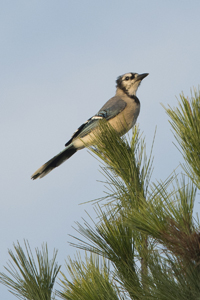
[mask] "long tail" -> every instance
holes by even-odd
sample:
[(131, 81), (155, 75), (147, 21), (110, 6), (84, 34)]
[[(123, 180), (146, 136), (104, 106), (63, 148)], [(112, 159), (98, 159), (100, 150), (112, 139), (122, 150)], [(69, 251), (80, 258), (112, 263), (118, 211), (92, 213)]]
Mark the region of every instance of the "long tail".
[(65, 149), (61, 152), (55, 156), (39, 168), (31, 177), (31, 179), (35, 180), (35, 179), (44, 177), (45, 176), (55, 168), (59, 166), (61, 164), (66, 160), (70, 158), (77, 150), (78, 149), (73, 146), (71, 146)]

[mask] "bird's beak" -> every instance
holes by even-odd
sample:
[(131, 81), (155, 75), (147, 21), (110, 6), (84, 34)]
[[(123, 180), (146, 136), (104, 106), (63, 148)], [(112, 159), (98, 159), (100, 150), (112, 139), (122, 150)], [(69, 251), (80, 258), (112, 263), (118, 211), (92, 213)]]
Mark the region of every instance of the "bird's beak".
[(136, 81), (141, 81), (150, 74), (148, 73), (142, 73), (144, 74), (140, 74), (136, 77)]

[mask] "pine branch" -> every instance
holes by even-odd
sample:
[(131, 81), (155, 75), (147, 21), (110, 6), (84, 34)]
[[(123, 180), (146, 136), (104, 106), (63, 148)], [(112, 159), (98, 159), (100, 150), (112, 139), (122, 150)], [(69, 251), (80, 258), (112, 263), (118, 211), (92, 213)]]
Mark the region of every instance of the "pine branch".
[(200, 90), (195, 90), (191, 94), (191, 99), (186, 98), (183, 94), (179, 95), (181, 100), (178, 103), (178, 107), (172, 109), (171, 107), (167, 108), (164, 107), (167, 113), (170, 118), (170, 123), (174, 132), (174, 135), (180, 147), (180, 152), (181, 152), (186, 163), (182, 166), (184, 170), (194, 183), (200, 190)]
[(68, 262), (66, 262), (66, 267), (71, 278), (70, 280), (61, 272), (63, 279), (60, 279), (61, 282), (62, 292), (58, 292), (58, 294), (62, 299), (75, 300), (97, 300), (95, 299), (104, 300), (106, 299), (111, 300), (115, 300), (124, 299), (123, 294), (119, 290), (114, 281), (111, 274), (109, 264), (105, 259), (91, 253), (89, 258), (86, 253), (85, 258), (85, 262), (84, 264), (79, 254), (74, 259), (68, 258)]
[(54, 251), (52, 260), (49, 260), (48, 253), (47, 245), (42, 245), (42, 251), (36, 250), (36, 255), (38, 267), (31, 251), (28, 241), (24, 241), (26, 251), (26, 255), (25, 253), (19, 243), (19, 241), (14, 247), (16, 253), (13, 253), (12, 250), (9, 250), (9, 254), (12, 260), (9, 262), (7, 267), (4, 267), (8, 274), (0, 273), (0, 282), (8, 287), (9, 291), (13, 294), (18, 298), (24, 300), (24, 299), (31, 300), (51, 300), (53, 288), (55, 280), (60, 268), (55, 261), (57, 253), (57, 251)]

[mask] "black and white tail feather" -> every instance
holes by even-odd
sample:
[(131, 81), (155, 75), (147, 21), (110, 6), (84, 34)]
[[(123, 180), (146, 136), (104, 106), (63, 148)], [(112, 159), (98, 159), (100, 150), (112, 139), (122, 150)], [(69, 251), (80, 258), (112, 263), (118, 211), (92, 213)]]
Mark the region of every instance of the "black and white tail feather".
[(75, 154), (77, 150), (75, 147), (71, 146), (69, 146), (69, 147), (65, 149), (61, 152), (55, 156), (43, 165), (33, 174), (31, 178), (34, 180), (34, 179), (41, 178), (45, 176), (55, 168), (62, 164), (62, 163), (68, 159), (74, 154)]
[(96, 115), (89, 119), (78, 128), (75, 132), (72, 137), (65, 145), (66, 149), (65, 149), (51, 159), (39, 168), (31, 177), (33, 180), (39, 178), (41, 178), (47, 175), (52, 170), (57, 167), (61, 164), (68, 159), (80, 149), (82, 148), (80, 147), (76, 148), (73, 144), (73, 140), (77, 138), (77, 137), (82, 138), (90, 133), (97, 125), (97, 121), (98, 121), (103, 118), (103, 117)]
[(98, 113), (89, 119), (77, 129), (70, 140), (65, 144), (66, 148), (43, 165), (32, 175), (32, 179), (42, 178), (69, 158), (79, 150), (85, 147), (86, 143), (92, 145), (92, 137), (94, 137), (94, 132), (98, 130), (98, 126), (99, 120), (103, 119), (107, 120), (116, 131), (121, 135), (125, 133), (124, 130), (125, 127), (127, 132), (135, 123), (139, 114), (140, 108), (140, 101), (136, 96), (136, 92), (141, 82), (149, 73), (140, 74), (134, 73), (127, 73), (117, 78), (117, 87), (116, 94), (114, 97), (107, 101), (105, 105), (100, 109)]

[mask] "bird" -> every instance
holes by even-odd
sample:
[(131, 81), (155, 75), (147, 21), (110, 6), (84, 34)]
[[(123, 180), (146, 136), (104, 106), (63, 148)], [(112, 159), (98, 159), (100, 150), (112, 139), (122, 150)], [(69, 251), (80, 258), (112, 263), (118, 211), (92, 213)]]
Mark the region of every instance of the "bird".
[(45, 176), (55, 168), (62, 164), (65, 161), (75, 154), (78, 150), (83, 149), (87, 145), (93, 145), (92, 141), (94, 136), (98, 135), (98, 129), (99, 121), (105, 119), (112, 126), (117, 133), (121, 136), (130, 130), (135, 124), (140, 111), (140, 102), (136, 94), (138, 88), (141, 82), (150, 73), (145, 73), (141, 74), (135, 73), (130, 72), (125, 74), (118, 77), (116, 81), (116, 92), (115, 96), (108, 100), (98, 112), (79, 127), (72, 136), (70, 140), (65, 144), (65, 149), (48, 161), (37, 170), (31, 177), (34, 180)]

